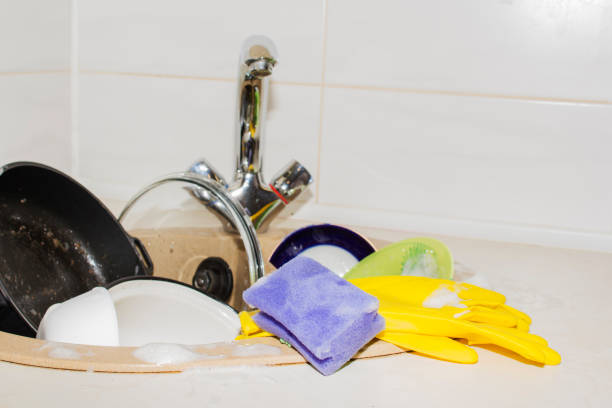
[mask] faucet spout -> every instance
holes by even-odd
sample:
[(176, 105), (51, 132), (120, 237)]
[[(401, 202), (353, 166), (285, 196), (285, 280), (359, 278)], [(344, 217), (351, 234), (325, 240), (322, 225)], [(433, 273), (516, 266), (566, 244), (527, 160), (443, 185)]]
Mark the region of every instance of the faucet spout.
[[(292, 161), (281, 170), (268, 185), (262, 174), (262, 144), (267, 108), (268, 85), (269, 78), (277, 64), (277, 54), (275, 46), (269, 38), (262, 36), (252, 36), (245, 40), (240, 53), (237, 96), (236, 121), (236, 168), (233, 180), (227, 187), (228, 191), (243, 207), (250, 217), (255, 228), (263, 232), (277, 213), (287, 204), (298, 196), (313, 180), (310, 174), (298, 161)], [(221, 183), (225, 182), (204, 159), (192, 164), (190, 170)], [(194, 191), (195, 196), (208, 205), (211, 204), (204, 195)]]
[(259, 183), (264, 185), (261, 173), (262, 164), (261, 141), (263, 135), (267, 103), (268, 79), (277, 63), (276, 50), (273, 43), (268, 38), (260, 36), (254, 36), (247, 39), (243, 45), (240, 56), (239, 67), (237, 105), (236, 111), (237, 157), (236, 171), (233, 181), (242, 182), (246, 173), (255, 173)]

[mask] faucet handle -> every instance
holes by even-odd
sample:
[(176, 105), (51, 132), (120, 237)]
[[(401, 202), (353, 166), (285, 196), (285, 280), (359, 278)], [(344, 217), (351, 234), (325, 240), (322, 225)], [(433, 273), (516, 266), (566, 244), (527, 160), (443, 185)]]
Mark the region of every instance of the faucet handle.
[(200, 160), (195, 162), (189, 167), (188, 172), (194, 173), (198, 174), (203, 177), (217, 182), (221, 184), (222, 186), (227, 187), (227, 182), (223, 178), (204, 158)]
[(269, 186), (279, 197), (285, 204), (287, 204), (297, 197), (313, 180), (312, 177), (305, 167), (303, 167), (297, 160), (292, 160), (275, 175)]

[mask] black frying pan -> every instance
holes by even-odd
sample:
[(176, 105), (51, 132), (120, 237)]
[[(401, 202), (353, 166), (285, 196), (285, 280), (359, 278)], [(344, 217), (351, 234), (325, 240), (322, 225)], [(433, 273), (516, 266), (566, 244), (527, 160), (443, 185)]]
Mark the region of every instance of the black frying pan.
[(129, 236), (116, 219), (99, 200), (81, 185), (66, 175), (49, 167), (37, 163), (17, 162), (0, 167), (0, 291), (4, 298), (0, 300), (0, 330), (26, 335), (33, 335), (48, 307), (53, 304), (64, 301), (98, 286), (104, 286), (120, 278), (137, 275), (152, 275), (153, 266), (147, 252), (138, 240)]

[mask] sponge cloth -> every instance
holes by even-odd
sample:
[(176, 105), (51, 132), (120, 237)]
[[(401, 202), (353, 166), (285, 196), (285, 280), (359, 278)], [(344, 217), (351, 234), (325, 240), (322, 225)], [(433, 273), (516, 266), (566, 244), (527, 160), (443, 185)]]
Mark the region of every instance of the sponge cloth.
[(385, 328), (384, 318), (378, 314), (378, 300), (332, 272), (312, 259), (298, 256), (285, 264), (275, 272), (261, 279), (243, 293), (244, 300), (261, 311), (252, 318), (259, 327), (286, 340), (294, 347), (316, 368), (324, 375), (328, 375), (336, 371), (377, 334)]

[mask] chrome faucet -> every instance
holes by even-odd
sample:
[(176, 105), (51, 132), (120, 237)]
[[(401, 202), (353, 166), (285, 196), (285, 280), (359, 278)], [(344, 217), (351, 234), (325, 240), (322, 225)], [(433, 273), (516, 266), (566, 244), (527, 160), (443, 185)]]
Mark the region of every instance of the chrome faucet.
[[(260, 231), (265, 231), (271, 221), (284, 206), (296, 198), (312, 181), (311, 174), (298, 162), (293, 160), (277, 173), (269, 184), (265, 183), (262, 173), (262, 158), (261, 145), (267, 108), (268, 79), (277, 64), (277, 54), (274, 44), (269, 38), (261, 36), (251, 36), (244, 41), (240, 55), (236, 117), (236, 169), (232, 183), (228, 184), (204, 159), (197, 161), (188, 170), (223, 184), (230, 193), (243, 207), (249, 215), (255, 228)], [(195, 195), (205, 204), (218, 209), (222, 216), (224, 212), (207, 196), (194, 191)]]

